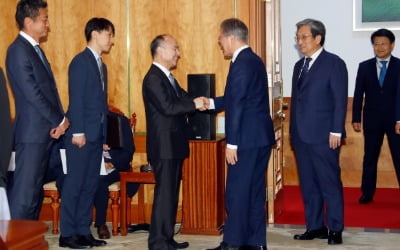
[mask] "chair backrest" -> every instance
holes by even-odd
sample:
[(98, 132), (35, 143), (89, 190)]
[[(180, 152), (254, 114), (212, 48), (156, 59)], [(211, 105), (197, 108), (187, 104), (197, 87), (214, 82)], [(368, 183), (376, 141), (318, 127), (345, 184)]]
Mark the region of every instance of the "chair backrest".
[(135, 130), (137, 119), (135, 111), (134, 113), (132, 113), (130, 120), (129, 118), (130, 126), (131, 126), (133, 135), (134, 135), (135, 131)]

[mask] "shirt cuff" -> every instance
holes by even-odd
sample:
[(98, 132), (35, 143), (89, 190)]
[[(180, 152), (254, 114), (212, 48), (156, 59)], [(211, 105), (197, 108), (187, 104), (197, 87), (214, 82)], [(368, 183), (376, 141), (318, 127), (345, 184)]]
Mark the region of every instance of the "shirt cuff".
[(214, 99), (210, 98), (209, 99), (210, 104), (208, 109), (215, 109)]
[(336, 133), (330, 132), (330, 134), (336, 136), (341, 137), (342, 134), (340, 133)]
[(237, 150), (238, 146), (237, 145), (227, 144), (227, 148)]
[(86, 134), (83, 133), (75, 133), (73, 134), (74, 138), (76, 136), (82, 136)]
[(62, 126), (63, 125), (65, 121), (65, 117), (63, 117), (63, 119), (59, 125), (60, 126)]

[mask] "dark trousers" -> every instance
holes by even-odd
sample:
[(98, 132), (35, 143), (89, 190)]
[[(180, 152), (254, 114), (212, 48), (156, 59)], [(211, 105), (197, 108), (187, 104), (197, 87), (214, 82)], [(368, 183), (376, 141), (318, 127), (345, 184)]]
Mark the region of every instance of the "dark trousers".
[[(119, 171), (115, 170), (107, 175), (100, 176), (98, 187), (95, 194), (94, 200), (94, 204), (96, 211), (95, 226), (100, 226), (105, 224), (106, 222), (107, 209), (108, 205), (109, 195), (108, 187), (113, 183), (120, 180)], [(130, 197), (134, 195), (137, 191), (140, 185), (136, 183), (127, 183), (127, 192)]]
[(16, 168), (14, 174), (12, 187), (8, 196), (11, 215), (11, 219), (19, 219), (36, 220), (38, 219), (41, 207), (44, 177), (47, 169), (50, 152), (53, 140), (49, 140), (49, 143), (19, 143), (15, 145), (15, 149), (16, 155), (15, 159), (16, 163)]
[(150, 231), (148, 242), (150, 250), (160, 250), (173, 249), (168, 242), (173, 239), (174, 233), (174, 228), (176, 221), (177, 208), (179, 199), (179, 192), (182, 173), (182, 167), (183, 159), (172, 159), (168, 160), (162, 159), (150, 159), (150, 162), (154, 170), (156, 182), (154, 192), (154, 197), (151, 220)]
[(331, 150), (328, 144), (311, 144), (305, 143), (298, 139), (292, 139), (292, 143), (294, 147), (297, 163), (301, 190), (303, 198), (306, 220), (307, 230), (314, 230), (325, 226), (325, 220), (330, 231), (342, 231), (344, 227), (344, 212), (343, 189), (341, 179), (341, 171), (339, 165), (339, 149)]
[(376, 188), (377, 174), (377, 165), (385, 133), (386, 133), (391, 154), (399, 185), (400, 185), (400, 135), (395, 134), (394, 128), (394, 124), (385, 129), (364, 132), (364, 150), (363, 167), (362, 182), (361, 189), (363, 194), (369, 197), (373, 197), (375, 193)]
[(71, 137), (67, 137), (65, 143), (66, 148), (67, 170), (67, 174), (65, 177), (62, 192), (60, 223), (61, 236), (66, 237), (77, 235), (86, 235), (90, 234), (90, 227), (92, 215), (92, 207), (95, 193), (97, 189), (100, 177), (100, 170), (102, 155), (102, 141), (92, 142), (87, 142), (81, 149), (71, 143)]
[(271, 147), (261, 147), (237, 151), (238, 160), (235, 165), (228, 165), (225, 200), (227, 216), (225, 221), (223, 241), (236, 246), (242, 246), (246, 245), (255, 246), (266, 246), (266, 213), (265, 209), (266, 195), (266, 174)]

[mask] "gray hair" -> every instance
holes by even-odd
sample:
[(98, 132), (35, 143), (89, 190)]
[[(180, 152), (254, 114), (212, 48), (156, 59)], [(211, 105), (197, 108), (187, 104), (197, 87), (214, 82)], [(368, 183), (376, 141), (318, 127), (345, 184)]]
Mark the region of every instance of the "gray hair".
[(220, 27), (222, 32), (224, 36), (232, 35), (236, 37), (240, 40), (247, 43), (248, 41), (248, 29), (246, 25), (240, 20), (236, 18), (228, 18), (230, 19), (226, 19), (221, 23)]
[(323, 46), (325, 41), (325, 37), (326, 31), (324, 24), (320, 21), (313, 19), (304, 19), (296, 24), (298, 30), (303, 26), (308, 26), (310, 27), (313, 38), (314, 38), (319, 35), (321, 36), (321, 40), (320, 45)]

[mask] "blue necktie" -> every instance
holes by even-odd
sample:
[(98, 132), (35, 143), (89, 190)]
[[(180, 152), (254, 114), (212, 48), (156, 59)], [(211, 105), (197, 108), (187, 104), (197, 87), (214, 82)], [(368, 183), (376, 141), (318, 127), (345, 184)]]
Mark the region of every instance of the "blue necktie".
[(380, 61), (381, 65), (382, 65), (380, 70), (379, 79), (379, 83), (382, 88), (383, 84), (385, 77), (387, 69), (386, 64), (387, 66), (387, 61)]
[(45, 57), (40, 48), (39, 45), (35, 45), (34, 48), (36, 52), (39, 56), (43, 64), (48, 72), (51, 73), (50, 67), (45, 58)]
[(298, 88), (300, 88), (306, 75), (308, 72), (309, 68), (309, 64), (312, 59), (312, 58), (307, 57), (301, 69), (298, 81)]

